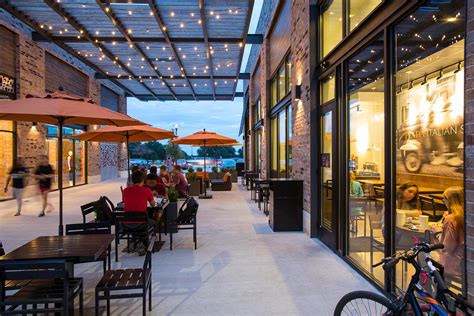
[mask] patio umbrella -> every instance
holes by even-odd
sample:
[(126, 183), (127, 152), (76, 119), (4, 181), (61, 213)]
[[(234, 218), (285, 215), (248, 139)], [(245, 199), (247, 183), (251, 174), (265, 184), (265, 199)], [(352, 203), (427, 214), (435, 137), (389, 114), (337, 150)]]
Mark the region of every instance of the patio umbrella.
[[(190, 135), (178, 138), (172, 141), (172, 143), (179, 144), (188, 145), (192, 145), (204, 147), (204, 172), (206, 172), (206, 148), (212, 146), (221, 146), (238, 143), (235, 139), (220, 135), (216, 133), (212, 132), (208, 132), (204, 129), (203, 131), (196, 132)], [(200, 196), (200, 198), (212, 198), (212, 196), (207, 194), (207, 190), (205, 190), (204, 196)]]
[[(122, 126), (144, 124), (127, 115), (115, 112), (100, 106), (95, 103), (90, 99), (65, 93), (63, 91), (39, 95), (28, 94), (25, 98), (9, 101), (0, 102), (0, 120), (25, 121), (39, 122), (58, 125), (58, 139), (62, 140), (63, 124), (104, 125), (111, 125)], [(58, 141), (58, 179), (59, 201), (59, 235), (63, 235), (63, 210), (62, 157), (62, 150), (63, 146), (62, 141)]]
[(79, 135), (75, 135), (74, 138), (84, 141), (107, 142), (125, 142), (127, 146), (128, 175), (130, 175), (130, 158), (129, 143), (133, 142), (154, 141), (172, 138), (176, 137), (173, 132), (148, 125), (135, 125), (133, 126), (128, 126), (120, 127), (110, 126), (91, 131), (86, 132)]

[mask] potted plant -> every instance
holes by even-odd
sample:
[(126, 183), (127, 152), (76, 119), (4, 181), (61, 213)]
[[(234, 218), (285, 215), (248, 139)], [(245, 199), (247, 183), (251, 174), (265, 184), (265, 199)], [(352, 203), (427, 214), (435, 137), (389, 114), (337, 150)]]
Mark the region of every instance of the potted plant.
[[(178, 211), (178, 196), (179, 198), (178, 191), (172, 186), (171, 185), (168, 189), (167, 195), (169, 203), (167, 207), (166, 208), (166, 218), (169, 229), (171, 227), (170, 223), (172, 223), (176, 220)], [(177, 229), (173, 229), (173, 233), (177, 232)]]
[(233, 183), (237, 183), (238, 178), (238, 174), (235, 168), (229, 168), (229, 170), (227, 171), (229, 171), (231, 175), (231, 179)]
[(192, 167), (190, 167), (187, 172), (186, 175), (189, 186), (190, 184), (189, 191), (189, 195), (192, 196), (198, 196), (201, 192), (201, 184), (202, 180), (198, 178)]
[(210, 175), (209, 176), (209, 177), (211, 180), (218, 179), (218, 170), (217, 166), (212, 166)]

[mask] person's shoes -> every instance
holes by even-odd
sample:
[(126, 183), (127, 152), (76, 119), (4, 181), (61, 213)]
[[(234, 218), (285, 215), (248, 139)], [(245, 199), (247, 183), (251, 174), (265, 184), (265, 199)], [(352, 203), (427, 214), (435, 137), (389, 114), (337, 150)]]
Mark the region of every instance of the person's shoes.
[(139, 243), (135, 250), (137, 251), (135, 252), (137, 252), (139, 256), (144, 256), (146, 253), (145, 247), (144, 247), (143, 243)]
[(21, 214), (21, 212), (20, 211), (16, 211), (18, 212), (13, 215), (16, 216), (20, 216)]
[(42, 217), (46, 215), (45, 214), (43, 210), (38, 216), (38, 217)]

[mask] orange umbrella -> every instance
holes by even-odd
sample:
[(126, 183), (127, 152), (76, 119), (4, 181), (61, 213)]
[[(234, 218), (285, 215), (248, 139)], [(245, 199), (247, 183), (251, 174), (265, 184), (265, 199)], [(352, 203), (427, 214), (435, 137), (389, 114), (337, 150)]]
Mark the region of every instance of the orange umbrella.
[[(0, 120), (25, 121), (30, 121), (54, 124), (58, 124), (58, 139), (62, 139), (63, 127), (64, 124), (84, 124), (125, 126), (130, 125), (145, 124), (134, 119), (127, 115), (115, 112), (100, 106), (95, 103), (90, 99), (61, 92), (55, 92), (42, 95), (33, 95), (29, 94), (25, 97), (17, 100), (0, 102)], [(62, 151), (63, 143), (59, 140), (58, 149), (58, 171), (59, 209), (59, 235), (63, 235), (63, 211), (62, 157)]]
[(127, 147), (128, 172), (130, 176), (130, 160), (129, 143), (132, 142), (153, 141), (174, 138), (175, 136), (173, 132), (148, 125), (136, 125), (132, 126), (128, 126), (120, 127), (110, 126), (86, 132), (72, 137), (85, 141), (108, 142), (126, 142)]
[[(215, 146), (221, 146), (238, 143), (235, 139), (220, 135), (216, 133), (212, 132), (208, 132), (204, 129), (203, 131), (196, 132), (190, 135), (172, 140), (172, 143), (179, 144), (200, 146), (204, 147), (204, 170), (206, 173), (206, 147)], [(204, 196), (200, 196), (200, 198), (212, 198), (212, 195), (207, 196), (207, 191), (205, 190)]]

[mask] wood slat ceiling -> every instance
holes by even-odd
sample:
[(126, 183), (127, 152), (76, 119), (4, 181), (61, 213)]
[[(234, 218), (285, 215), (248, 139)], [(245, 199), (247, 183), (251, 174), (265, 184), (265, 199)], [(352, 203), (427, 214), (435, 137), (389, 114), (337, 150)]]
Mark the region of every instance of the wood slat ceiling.
[[(144, 100), (211, 100), (234, 99), (246, 36), (253, 6), (253, 0), (125, 0), (9, 0), (2, 3), (3, 8), (30, 21), (30, 25), (42, 34), (75, 52), (77, 57), (87, 61), (98, 68), (107, 78), (120, 84), (128, 93)], [(153, 14), (153, 6), (157, 7), (157, 12), (166, 28), (160, 29), (157, 17)], [(205, 42), (205, 30), (209, 39), (223, 42)], [(119, 22), (120, 26), (114, 25), (113, 19)], [(126, 37), (119, 29), (127, 31)], [(224, 39), (233, 39), (226, 43)]]

